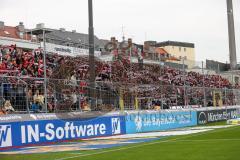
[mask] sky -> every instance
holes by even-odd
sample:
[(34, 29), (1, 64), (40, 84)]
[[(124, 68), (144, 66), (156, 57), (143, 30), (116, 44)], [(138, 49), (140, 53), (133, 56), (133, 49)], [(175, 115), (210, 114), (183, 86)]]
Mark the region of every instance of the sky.
[[(128, 38), (132, 38), (134, 42), (142, 43), (146, 40), (152, 40), (160, 42), (169, 40), (174, 41), (188, 42), (195, 43), (196, 51), (196, 60), (201, 61), (208, 59), (224, 62), (229, 61), (227, 17), (226, 0), (93, 0), (94, 14), (94, 23), (95, 35), (102, 39), (109, 39), (114, 36), (121, 40), (123, 34)], [(45, 23), (45, 27), (57, 29), (64, 28), (69, 31), (76, 30), (81, 33), (88, 33), (88, 0), (43, 0), (39, 1), (33, 0), (0, 0), (0, 21), (4, 21), (7, 26), (16, 26), (21, 20), (27, 28), (34, 28), (39, 23)], [(238, 62), (240, 62), (240, 0), (233, 0), (235, 21), (237, 52)]]

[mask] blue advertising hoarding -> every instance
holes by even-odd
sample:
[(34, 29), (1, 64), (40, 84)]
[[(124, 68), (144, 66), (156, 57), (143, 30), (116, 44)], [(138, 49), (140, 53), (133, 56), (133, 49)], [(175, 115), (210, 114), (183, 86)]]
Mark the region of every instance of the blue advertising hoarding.
[(29, 145), (37, 145), (47, 143), (52, 143), (60, 141), (64, 141), (78, 139), (85, 139), (89, 138), (110, 136), (122, 134), (126, 134), (146, 132), (158, 131), (197, 125), (197, 111), (180, 111), (170, 112), (164, 111), (162, 112), (137, 112), (128, 114), (124, 116), (107, 116), (92, 118), (93, 119), (75, 120), (69, 119), (65, 120), (61, 119), (45, 120), (35, 120), (18, 122), (0, 123), (0, 150), (3, 149), (15, 147), (21, 147)]
[(36, 145), (46, 143), (78, 139), (84, 139), (96, 137), (110, 136), (114, 135), (125, 134), (126, 132), (125, 124), (125, 120), (124, 116), (112, 116), (110, 117), (98, 117), (90, 119), (84, 120), (65, 120), (57, 119), (53, 120), (27, 121), (23, 122), (1, 123), (0, 126), (0, 149), (6, 148), (19, 147), (29, 145)]
[(150, 132), (154, 131), (167, 130), (171, 129), (197, 125), (197, 112), (195, 111), (186, 111), (172, 112), (168, 112), (164, 111), (166, 112), (154, 112), (146, 113), (148, 112), (142, 113), (140, 112), (136, 114), (130, 114), (126, 116), (126, 133), (129, 134), (133, 133)]

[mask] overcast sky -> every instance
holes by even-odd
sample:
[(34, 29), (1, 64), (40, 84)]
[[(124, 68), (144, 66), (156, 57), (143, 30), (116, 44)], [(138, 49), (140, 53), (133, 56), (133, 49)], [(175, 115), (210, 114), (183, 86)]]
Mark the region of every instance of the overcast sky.
[[(229, 61), (227, 19), (226, 0), (93, 0), (94, 6), (94, 19), (95, 33), (99, 38), (108, 39), (113, 36), (115, 36), (120, 39), (122, 36), (122, 28), (124, 28), (124, 34), (128, 37), (132, 37), (135, 42), (142, 43), (146, 40), (154, 40), (159, 42), (169, 40), (175, 41), (192, 42), (196, 44), (196, 56), (198, 61), (209, 59), (217, 60), (224, 62)], [(5, 22), (6, 25), (16, 25), (22, 20), (26, 27), (31, 28), (35, 27), (37, 23), (45, 23), (45, 26), (56, 29), (64, 27), (68, 30), (77, 30), (77, 32), (88, 33), (88, 19), (87, 0), (43, 0), (39, 1), (33, 0), (0, 0), (0, 20)], [(235, 22), (237, 45), (237, 53), (240, 52), (240, 0), (234, 0), (234, 6)], [(240, 63), (240, 54), (238, 54), (238, 60)]]

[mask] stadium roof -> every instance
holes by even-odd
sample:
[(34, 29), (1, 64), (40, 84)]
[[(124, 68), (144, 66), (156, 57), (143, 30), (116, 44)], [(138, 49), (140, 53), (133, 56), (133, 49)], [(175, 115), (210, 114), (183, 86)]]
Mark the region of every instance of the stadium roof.
[(171, 41), (167, 41), (163, 42), (160, 42), (155, 45), (157, 47), (173, 46), (185, 47), (194, 48), (195, 48), (195, 45), (192, 43), (183, 42)]
[[(62, 45), (72, 45), (77, 47), (82, 46), (83, 46), (87, 47), (89, 42), (89, 38), (88, 34), (80, 33), (78, 33), (74, 31), (70, 31), (51, 29), (51, 32), (50, 32), (46, 34), (46, 38), (52, 43), (56, 43)], [(95, 36), (94, 35), (95, 47), (98, 48), (104, 48), (105, 44), (109, 41), (105, 40), (102, 40)]]
[[(47, 28), (43, 27), (46, 25), (43, 23), (39, 23), (41, 24), (37, 24), (35, 29), (33, 29), (26, 32), (29, 34), (39, 35), (38, 36), (39, 39), (42, 39), (43, 30), (45, 30), (47, 42), (56, 44), (60, 45), (71, 46), (79, 48), (88, 48), (89, 38), (88, 34), (81, 33), (77, 33), (76, 30), (70, 31), (65, 30), (65, 28), (55, 29)], [(110, 41), (100, 39), (96, 36), (94, 36), (95, 48), (97, 49), (104, 48), (104, 46)]]

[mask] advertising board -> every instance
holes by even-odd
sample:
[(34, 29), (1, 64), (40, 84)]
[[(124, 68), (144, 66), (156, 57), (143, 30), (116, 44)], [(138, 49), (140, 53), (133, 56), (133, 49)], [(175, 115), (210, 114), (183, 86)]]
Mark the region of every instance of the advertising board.
[(172, 112), (162, 111), (164, 112), (142, 113), (140, 112), (136, 114), (130, 114), (126, 116), (126, 134), (133, 133), (150, 132), (154, 131), (167, 130), (171, 129), (184, 127), (197, 125), (197, 115), (196, 111), (180, 111)]
[(219, 109), (215, 110), (211, 110), (199, 111), (197, 113), (197, 118), (198, 124), (204, 124), (214, 122), (222, 121), (224, 120), (237, 118), (238, 112), (237, 114), (237, 109)]
[[(83, 55), (87, 56), (89, 55), (89, 51), (88, 49), (78, 48), (67, 46), (59, 45), (50, 43), (46, 43), (46, 50), (47, 52), (56, 53), (61, 54), (59, 55), (71, 56), (75, 57), (76, 56), (85, 56)], [(99, 51), (95, 51), (95, 56), (97, 56), (97, 57), (101, 55), (101, 52)], [(43, 44), (40, 45), (43, 46)]]
[(86, 139), (95, 137), (110, 136), (114, 135), (125, 134), (125, 120), (123, 116), (113, 116), (109, 117), (99, 117), (91, 119), (83, 120), (59, 120), (61, 119), (50, 120), (18, 122), (6, 123), (0, 123), (0, 149), (6, 148), (19, 147), (29, 145), (36, 145), (45, 143), (63, 141), (67, 140), (82, 139)]

